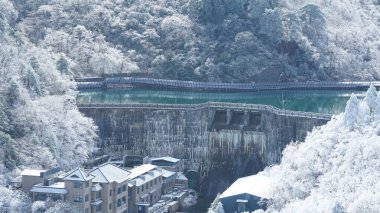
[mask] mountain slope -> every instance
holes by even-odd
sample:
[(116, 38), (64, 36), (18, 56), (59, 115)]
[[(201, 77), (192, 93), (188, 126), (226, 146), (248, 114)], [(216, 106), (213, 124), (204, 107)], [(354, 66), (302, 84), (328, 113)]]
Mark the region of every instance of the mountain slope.
[(268, 169), (270, 175), (274, 182), (272, 190), (272, 199), (266, 212), (367, 212), (378, 212), (380, 206), (378, 190), (380, 186), (378, 181), (380, 177), (380, 138), (379, 134), (380, 122), (380, 95), (372, 86), (364, 100), (359, 100), (353, 95), (348, 102), (344, 113), (333, 117), (331, 121), (324, 126), (315, 129), (306, 137), (305, 142), (291, 144), (284, 150), (281, 163)]
[(246, 0), (232, 1), (210, 0), (161, 0), (155, 1), (133, 0), (124, 1), (120, 0), (106, 1), (94, 0), (14, 1), (19, 11), (20, 17), (14, 25), (40, 47), (60, 54), (69, 61), (70, 66), (77, 76), (92, 76), (104, 73), (131, 72), (151, 73), (148, 75), (168, 78), (196, 80), (246, 82), (259, 81), (282, 81), (379, 79), (379, 40), (377, 36), (380, 30), (380, 17), (379, 2), (375, 0), (366, 1), (296, 0)]

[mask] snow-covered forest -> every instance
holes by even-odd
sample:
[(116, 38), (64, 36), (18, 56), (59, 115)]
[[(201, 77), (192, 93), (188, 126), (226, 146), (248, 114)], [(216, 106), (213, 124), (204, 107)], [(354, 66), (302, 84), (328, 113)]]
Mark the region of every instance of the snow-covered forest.
[(96, 127), (91, 120), (82, 116), (77, 109), (75, 99), (76, 95), (75, 86), (72, 79), (67, 62), (61, 55), (40, 47), (30, 41), (28, 37), (18, 30), (15, 24), (19, 17), (19, 13), (13, 2), (0, 0), (0, 7), (0, 196), (0, 212), (30, 212), (30, 203), (28, 196), (5, 188), (3, 184), (9, 183), (24, 168), (44, 168), (48, 169), (57, 166), (67, 169), (77, 166), (86, 160), (94, 148), (97, 137), (96, 132)]
[(330, 0), (170, 0), (145, 1), (141, 0), (13, 0), (2, 0), (3, 10), (11, 25), (20, 35), (24, 36), (40, 48), (58, 54), (76, 76), (92, 76), (104, 73), (134, 72), (145, 73), (166, 78), (217, 81), (284, 81), (374, 79), (379, 79), (379, 70), (380, 42), (378, 38), (379, 32), (380, 4), (378, 0), (355, 1), (349, 0), (334, 1)]
[(314, 130), (306, 137), (305, 142), (297, 142), (290, 145), (284, 150), (281, 164), (268, 168), (269, 172), (274, 184), (272, 189), (271, 198), (267, 212), (328, 212), (339, 213), (348, 212), (352, 213), (371, 212), (378, 212), (380, 208), (379, 190), (380, 167), (380, 138), (379, 134), (380, 124), (380, 95), (373, 86), (368, 92), (365, 99), (359, 100), (353, 95), (348, 102), (345, 112), (336, 116), (327, 124)]

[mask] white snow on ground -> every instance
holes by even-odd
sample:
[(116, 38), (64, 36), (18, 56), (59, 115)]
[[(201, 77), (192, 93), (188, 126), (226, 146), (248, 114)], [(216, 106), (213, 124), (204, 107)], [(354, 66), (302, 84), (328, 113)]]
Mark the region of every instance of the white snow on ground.
[(189, 190), (189, 192), (190, 192), (194, 192), (190, 194), (190, 193), (188, 194), (190, 195), (186, 197), (183, 202), (182, 205), (186, 207), (190, 206), (195, 205), (197, 201), (197, 197), (198, 197), (196, 192), (192, 190)]

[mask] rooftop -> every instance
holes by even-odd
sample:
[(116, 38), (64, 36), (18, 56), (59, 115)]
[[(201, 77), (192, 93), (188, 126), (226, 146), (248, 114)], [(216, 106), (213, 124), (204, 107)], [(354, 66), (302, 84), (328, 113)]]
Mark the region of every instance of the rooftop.
[(76, 181), (87, 181), (92, 179), (95, 178), (91, 175), (86, 174), (86, 172), (80, 168), (77, 168), (67, 173), (63, 178), (63, 180)]
[(31, 192), (43, 193), (58, 194), (67, 194), (67, 189), (66, 191), (64, 182), (57, 182), (48, 186), (45, 186), (41, 184), (38, 184), (32, 187)]
[(38, 170), (26, 169), (20, 173), (22, 174), (20, 175), (25, 176), (36, 176), (40, 177), (41, 172), (44, 172), (48, 170)]
[(150, 164), (145, 164), (138, 166), (128, 171), (130, 172), (129, 178), (132, 179), (133, 179), (139, 176), (148, 172), (157, 168), (157, 166)]
[(162, 175), (162, 173), (161, 171), (157, 169), (157, 166), (149, 164), (145, 164), (134, 168), (131, 170), (130, 169), (131, 175), (129, 176), (131, 181), (130, 181), (129, 185), (134, 185), (139, 186), (156, 178)]
[(181, 160), (179, 159), (168, 156), (164, 156), (166, 157), (162, 157), (152, 158), (151, 161), (165, 161), (173, 163), (177, 163)]
[(255, 175), (244, 177), (237, 180), (225, 191), (221, 194), (220, 198), (224, 198), (241, 194), (250, 194), (258, 197), (263, 198), (269, 199), (269, 190), (272, 183), (272, 182), (267, 172), (263, 171)]
[(176, 179), (180, 180), (184, 180), (185, 181), (189, 179), (181, 172), (178, 172), (177, 174), (177, 178)]
[(168, 170), (162, 169), (162, 175), (165, 179), (166, 178), (170, 177), (176, 174), (176, 172), (173, 172)]
[(115, 182), (120, 183), (125, 181), (129, 179), (130, 172), (127, 171), (111, 164), (104, 164), (91, 170), (89, 173), (90, 174), (95, 177), (92, 182), (103, 183), (108, 183)]

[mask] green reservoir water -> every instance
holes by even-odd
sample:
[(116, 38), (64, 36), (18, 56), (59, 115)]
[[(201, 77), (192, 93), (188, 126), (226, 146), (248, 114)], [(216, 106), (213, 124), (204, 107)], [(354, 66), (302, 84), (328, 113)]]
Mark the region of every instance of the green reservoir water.
[(359, 97), (364, 97), (366, 91), (344, 90), (335, 91), (331, 90), (309, 91), (291, 91), (287, 90), (283, 91), (257, 92), (224, 93), (220, 92), (204, 92), (182, 91), (156, 90), (134, 88), (134, 89), (83, 90), (78, 93), (77, 100), (78, 104), (85, 104), (94, 103), (99, 104), (103, 103), (108, 104), (133, 103), (175, 104), (197, 104), (209, 102), (222, 102), (271, 105), (278, 108), (299, 111), (314, 112), (334, 114), (343, 112), (347, 101), (352, 93), (356, 94)]

